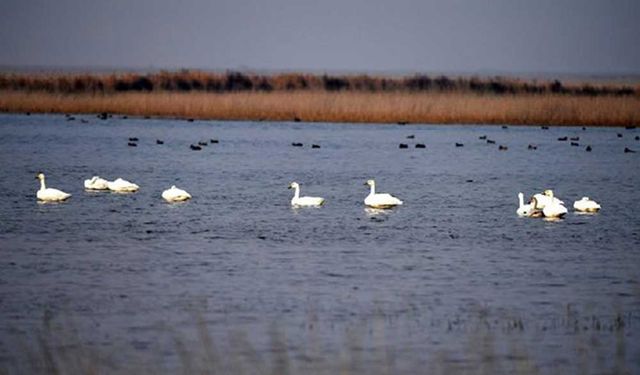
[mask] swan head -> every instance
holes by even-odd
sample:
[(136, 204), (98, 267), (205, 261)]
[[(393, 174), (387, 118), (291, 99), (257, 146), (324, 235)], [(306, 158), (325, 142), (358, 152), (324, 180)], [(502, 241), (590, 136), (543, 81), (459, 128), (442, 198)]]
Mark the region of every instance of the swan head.
[(582, 197), (582, 199), (580, 200), (585, 201), (589, 201), (590, 200), (589, 197)]
[(553, 198), (554, 196), (554, 194), (552, 190), (550, 189), (548, 189), (544, 191), (544, 195), (548, 197)]
[(291, 182), (288, 187), (288, 189), (295, 189), (299, 188), (299, 184), (296, 182)]
[(44, 180), (45, 177), (43, 173), (42, 172), (38, 172), (38, 173), (35, 178), (36, 179), (40, 180)]
[(364, 185), (373, 186), (375, 185), (375, 181), (372, 179), (370, 179), (366, 181)]
[(524, 198), (524, 194), (521, 192), (519, 192), (518, 195), (519, 198), (522, 199)]

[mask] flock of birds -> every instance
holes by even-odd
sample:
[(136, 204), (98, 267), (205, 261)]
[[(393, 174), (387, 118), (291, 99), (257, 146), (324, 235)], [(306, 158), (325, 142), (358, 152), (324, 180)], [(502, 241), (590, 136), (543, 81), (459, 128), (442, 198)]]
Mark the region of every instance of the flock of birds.
[[(552, 190), (546, 190), (542, 193), (538, 193), (532, 196), (527, 204), (524, 204), (524, 196), (522, 192), (518, 193), (519, 206), (516, 212), (519, 217), (536, 217), (559, 218), (565, 215), (568, 211), (563, 201), (555, 197)], [(138, 185), (120, 178), (113, 181), (109, 181), (98, 176), (94, 176), (84, 181), (85, 189), (91, 191), (111, 191), (121, 193), (132, 193), (140, 189)], [(376, 193), (375, 180), (369, 179), (364, 184), (370, 187), (370, 191), (364, 200), (365, 206), (377, 209), (387, 209), (402, 205), (403, 201), (388, 193)], [(40, 188), (36, 194), (39, 201), (46, 202), (59, 202), (67, 200), (71, 195), (60, 190), (46, 187), (44, 174), (40, 171), (35, 178), (40, 180)], [(290, 202), (292, 207), (321, 207), (325, 202), (324, 197), (300, 196), (300, 183), (291, 181), (288, 188), (294, 190), (294, 195)], [(170, 203), (186, 201), (192, 197), (188, 192), (174, 186), (162, 192), (161, 197), (166, 201)], [(573, 206), (576, 211), (593, 213), (600, 210), (601, 206), (596, 202), (584, 196), (581, 200), (575, 201)]]
[[(84, 181), (84, 186), (86, 190), (93, 191), (111, 191), (121, 193), (131, 193), (135, 192), (139, 189), (138, 185), (120, 178), (113, 181), (108, 181), (96, 175), (91, 178)], [(364, 184), (370, 186), (370, 192), (365, 199), (364, 202), (367, 207), (382, 209), (390, 208), (404, 204), (401, 200), (387, 193), (376, 193), (375, 188), (375, 181), (371, 179)], [(40, 182), (40, 188), (36, 194), (38, 200), (42, 202), (61, 202), (69, 199), (72, 195), (58, 189), (46, 187), (45, 176), (42, 172), (39, 172), (36, 177)], [(294, 196), (291, 201), (291, 205), (295, 207), (316, 207), (324, 205), (325, 199), (321, 197), (300, 196), (300, 183), (293, 182), (289, 185), (289, 189), (294, 189)], [(186, 191), (175, 186), (163, 191), (161, 195), (163, 199), (171, 203), (185, 201), (193, 197)]]
[[(516, 211), (517, 215), (523, 217), (535, 217), (560, 218), (565, 215), (568, 211), (563, 201), (555, 197), (553, 191), (549, 189), (541, 193), (536, 194), (531, 197), (528, 204), (524, 204), (524, 195), (522, 192), (518, 193), (519, 205)], [(595, 213), (601, 209), (601, 205), (587, 197), (582, 197), (582, 199), (574, 202), (573, 207), (577, 212)]]

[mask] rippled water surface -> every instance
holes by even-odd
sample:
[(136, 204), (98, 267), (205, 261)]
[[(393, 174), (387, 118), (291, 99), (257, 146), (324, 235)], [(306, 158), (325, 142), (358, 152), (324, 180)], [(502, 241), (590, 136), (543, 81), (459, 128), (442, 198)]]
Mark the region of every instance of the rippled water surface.
[[(354, 341), (365, 352), (393, 353), (394, 372), (406, 372), (433, 361), (465, 367), (488, 345), (476, 343), (477, 331), (489, 332), (497, 360), (507, 363), (523, 356), (544, 372), (576, 372), (581, 368), (625, 369), (640, 373), (640, 195), (640, 154), (622, 153), (625, 146), (640, 151), (639, 131), (625, 129), (452, 126), (213, 122), (112, 118), (103, 121), (87, 115), (68, 122), (63, 115), (1, 115), (0, 121), (0, 366), (19, 369), (37, 334), (50, 320), (66, 326), (81, 346), (113, 358), (154, 357), (164, 369), (181, 362), (173, 344), (176, 339), (198, 342), (192, 331), (203, 324), (221, 348), (228, 345), (232, 332), (243, 336), (258, 356), (273, 352), (273, 331), (278, 332), (293, 362), (314, 362), (308, 351), (320, 358), (344, 358), (342, 352), (353, 353)], [(516, 217), (518, 191), (531, 194), (550, 187), (569, 206), (583, 195), (598, 200), (604, 208), (596, 216), (571, 213), (558, 222)], [(392, 193), (406, 202), (402, 207), (384, 212), (367, 212), (362, 202), (368, 191), (363, 182), (375, 177), (379, 191)], [(83, 191), (83, 180), (95, 175), (110, 179), (121, 177), (142, 186), (135, 195)], [(37, 204), (37, 171), (45, 172), (48, 185), (74, 195), (63, 204)], [(325, 196), (326, 205), (316, 209), (291, 209), (289, 183), (295, 180), (302, 184), (302, 195)], [(161, 201), (160, 193), (174, 184), (191, 192), (193, 200), (173, 205)], [(221, 142), (193, 152), (189, 144), (214, 138)], [(556, 140), (560, 136), (580, 137), (578, 148)], [(127, 147), (128, 137), (139, 137), (138, 147)], [(497, 142), (494, 146), (478, 139), (482, 134)], [(415, 143), (425, 143), (426, 149), (414, 149)], [(304, 148), (292, 147), (291, 142), (303, 142)], [(509, 146), (508, 151), (497, 151), (500, 144)], [(509, 354), (517, 345), (520, 357)]]

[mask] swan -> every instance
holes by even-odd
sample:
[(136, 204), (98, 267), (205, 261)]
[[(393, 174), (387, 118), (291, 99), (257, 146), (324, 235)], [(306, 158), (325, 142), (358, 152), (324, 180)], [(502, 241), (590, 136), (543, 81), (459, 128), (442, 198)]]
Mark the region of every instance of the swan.
[(94, 176), (90, 179), (88, 179), (84, 181), (84, 185), (85, 189), (90, 190), (107, 190), (109, 189), (108, 185), (108, 181), (99, 177), (100, 176)]
[(40, 184), (41, 186), (36, 195), (39, 200), (47, 202), (52, 202), (63, 201), (69, 198), (72, 195), (56, 189), (52, 188), (46, 188), (45, 181), (45, 175), (41, 172), (37, 174), (36, 179), (40, 179)]
[(139, 186), (135, 184), (125, 180), (119, 178), (114, 181), (111, 181), (107, 183), (108, 187), (109, 190), (117, 192), (134, 192), (138, 190)]
[(545, 217), (548, 218), (559, 218), (563, 216), (568, 212), (565, 206), (555, 201), (554, 201), (545, 206), (542, 211)]
[(542, 193), (538, 193), (533, 196), (535, 199), (536, 204), (535, 207), (537, 209), (544, 209), (546, 205), (552, 204), (553, 203), (563, 205), (564, 202), (554, 197), (553, 190), (548, 189)]
[(521, 191), (518, 195), (519, 202), (519, 206), (516, 212), (518, 216), (525, 217), (538, 217), (542, 215), (541, 211), (536, 209), (536, 202), (535, 198), (532, 198), (529, 204), (524, 205), (524, 195)]
[(398, 205), (402, 205), (403, 203), (401, 200), (389, 194), (383, 193), (375, 193), (375, 182), (372, 178), (364, 184), (370, 186), (370, 192), (368, 196), (364, 200), (365, 205), (374, 208), (391, 208)]
[(577, 201), (575, 201), (573, 206), (577, 211), (584, 212), (597, 212), (602, 207), (598, 203), (592, 200), (591, 200), (587, 197), (582, 197), (582, 199)]
[(162, 194), (162, 198), (169, 202), (179, 202), (187, 200), (192, 198), (190, 194), (184, 190), (180, 189), (174, 185), (169, 189), (165, 190)]
[(308, 197), (310, 196), (301, 197), (299, 196), (300, 192), (300, 185), (296, 182), (291, 182), (288, 188), (290, 189), (294, 189), (294, 196), (291, 201), (291, 205), (297, 207), (301, 207), (320, 206), (324, 203), (325, 199), (320, 197)]

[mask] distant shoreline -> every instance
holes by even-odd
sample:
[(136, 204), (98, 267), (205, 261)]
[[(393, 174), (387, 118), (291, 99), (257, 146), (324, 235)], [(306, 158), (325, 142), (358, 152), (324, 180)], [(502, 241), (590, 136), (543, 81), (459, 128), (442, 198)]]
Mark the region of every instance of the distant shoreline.
[(546, 81), (499, 77), (455, 77), (419, 75), (404, 76), (324, 75), (301, 73), (283, 73), (270, 75), (236, 72), (218, 73), (182, 70), (177, 72), (89, 74), (72, 73), (23, 74), (0, 73), (0, 112), (74, 113), (114, 113), (122, 115), (224, 120), (326, 122), (353, 123), (547, 125), (606, 126), (640, 126), (640, 86), (632, 84)]
[(270, 92), (207, 93), (191, 92), (187, 93), (165, 92), (97, 94), (63, 94), (40, 92), (0, 91), (0, 112), (25, 113), (109, 114), (207, 120), (325, 122), (348, 123), (522, 125), (623, 127), (628, 126), (640, 126), (640, 97), (598, 96), (594, 97), (559, 95), (483, 95), (459, 93), (385, 93), (296, 91), (292, 92)]

